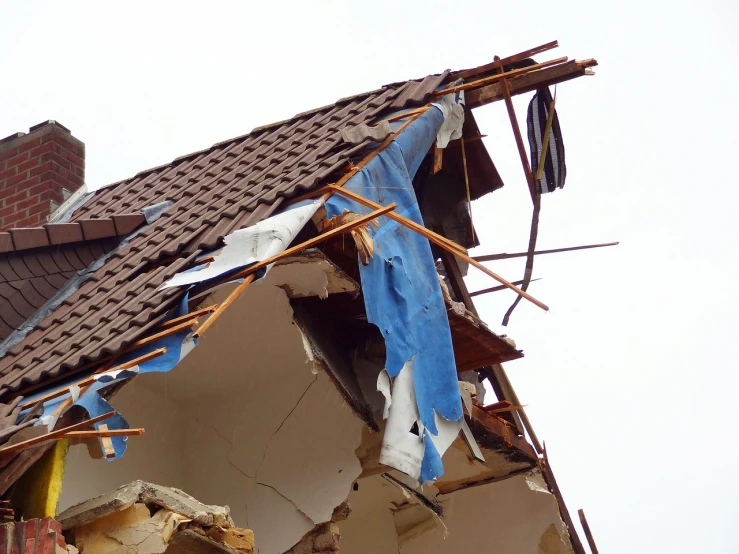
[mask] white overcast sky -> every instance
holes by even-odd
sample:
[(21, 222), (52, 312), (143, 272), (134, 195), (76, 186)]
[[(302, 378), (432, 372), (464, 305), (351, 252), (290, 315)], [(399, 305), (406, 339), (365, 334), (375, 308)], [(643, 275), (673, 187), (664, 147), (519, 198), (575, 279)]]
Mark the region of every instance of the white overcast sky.
[[(620, 239), (619, 247), (538, 258), (530, 292), (553, 308), (548, 315), (522, 302), (506, 331), (527, 354), (506, 367), (549, 454), (572, 515), (584, 507), (601, 552), (739, 552), (735, 529), (739, 518), (737, 371), (737, 268), (736, 180), (737, 78), (739, 8), (730, 1), (615, 2), (606, 7), (579, 0), (555, 2), (394, 2), (383, 0), (371, 2), (3, 2), (0, 18), (0, 137), (48, 119), (57, 119), (87, 144), (87, 183), (94, 189), (268, 123), (386, 83), (481, 64), (557, 38), (561, 49), (538, 57), (598, 58), (597, 75), (559, 85), (558, 110), (567, 150), (568, 179), (565, 189), (544, 197), (539, 239), (541, 249)], [(482, 243), (476, 254), (525, 250), (531, 205), (503, 103), (477, 109), (476, 118), (507, 187), (476, 203), (473, 211)], [(495, 330), (513, 296), (504, 291), (478, 299), (482, 314)], [(510, 280), (520, 278), (524, 264), (520, 260), (490, 265)], [(488, 280), (471, 274), (470, 289), (490, 286)], [(516, 101), (520, 122), (525, 122), (526, 97)]]

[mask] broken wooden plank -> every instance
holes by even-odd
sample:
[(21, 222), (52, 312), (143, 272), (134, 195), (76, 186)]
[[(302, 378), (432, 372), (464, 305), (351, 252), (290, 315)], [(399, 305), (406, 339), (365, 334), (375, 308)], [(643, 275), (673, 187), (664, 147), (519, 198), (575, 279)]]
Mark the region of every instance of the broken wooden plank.
[[(555, 59), (525, 67), (501, 73), (475, 81), (451, 87), (431, 93), (433, 97), (437, 98), (444, 95), (474, 89), (511, 77), (524, 75), (535, 71), (553, 66), (560, 65), (568, 61), (568, 57), (561, 57)], [(501, 59), (496, 56), (495, 60), (499, 65)]]
[(252, 274), (245, 277), (244, 279), (229, 295), (218, 307), (213, 313), (198, 329), (194, 334), (194, 338), (199, 338), (216, 320), (226, 309), (231, 304), (232, 304), (249, 285), (255, 279), (256, 275)]
[(592, 553), (593, 554), (599, 554), (598, 550), (588, 523), (584, 513), (583, 509), (579, 509), (578, 512), (579, 518), (584, 532)]
[[(49, 400), (69, 393), (69, 388), (73, 386), (85, 387), (93, 383), (100, 374), (95, 374), (56, 391), (51, 392), (36, 399), (20, 403), (22, 407), (34, 406), (40, 402), (45, 402)], [(114, 367), (105, 371), (116, 371), (128, 369), (162, 355), (168, 350), (165, 348), (161, 348)], [(85, 391), (80, 390), (80, 395)]]
[[(505, 290), (508, 288), (502, 285), (494, 287), (483, 289), (469, 293), (469, 296), (472, 297), (478, 296), (484, 294)], [(524, 283), (523, 278), (522, 280), (512, 281), (512, 284), (517, 285)], [(530, 282), (541, 280), (541, 278), (537, 278), (535, 279), (531, 279)]]
[(128, 350), (133, 350), (174, 334), (194, 326), (196, 322), (193, 320), (189, 320), (176, 324), (164, 330), (144, 338), (137, 340), (128, 347)]
[(439, 148), (435, 143), (434, 148), (434, 153), (433, 166), (432, 173), (435, 174), (442, 170), (443, 156), (443, 149)]
[(533, 48), (512, 55), (479, 67), (469, 69), (454, 73), (454, 79), (467, 79), (499, 68), (500, 67), (525, 60), (535, 55), (559, 47), (558, 40), (555, 40)]
[(555, 112), (556, 94), (556, 88), (555, 91), (555, 96), (550, 103), (549, 110), (542, 143), (542, 150), (538, 164), (538, 168), (535, 177), (535, 181), (540, 181), (544, 171), (544, 164), (545, 164), (548, 151), (549, 141)]
[(201, 316), (215, 311), (218, 307), (217, 305), (212, 305), (194, 311), (179, 317), (174, 318), (170, 320), (165, 321), (160, 327), (160, 329), (166, 329), (179, 324), (182, 322), (190, 321), (196, 319)]
[(105, 433), (109, 430), (107, 424), (100, 424), (98, 427), (103, 434), (100, 438), (103, 453), (106, 458), (114, 458), (116, 454), (111, 438)]
[(100, 425), (97, 430), (91, 430), (71, 431), (64, 434), (60, 438), (80, 439), (125, 436), (139, 436), (145, 434), (145, 429), (141, 428), (125, 429), (108, 429), (107, 426)]
[[(594, 58), (580, 61), (573, 60), (556, 66), (543, 69), (522, 75), (515, 76), (509, 80), (510, 95), (523, 94), (545, 86), (549, 86), (585, 75), (592, 74), (588, 68), (599, 65)], [(475, 108), (504, 99), (501, 83), (497, 82), (473, 90), (467, 91), (465, 95), (466, 107)]]
[[(619, 242), (612, 242), (608, 243), (604, 243), (571, 247), (535, 251), (533, 255), (540, 255), (573, 251), (605, 247), (619, 245)], [(520, 252), (516, 253), (505, 253), (477, 256), (473, 256), (474, 259), (480, 262), (526, 257), (529, 252)]]
[[(531, 302), (545, 311), (549, 310), (548, 306), (517, 287), (495, 273), (488, 269), (465, 253), (453, 249), (449, 245), (447, 239), (407, 218), (395, 213), (389, 213), (387, 217), (417, 232), (438, 246), (449, 251), (458, 257), (466, 261), (484, 273)], [(342, 188), (334, 187), (330, 187), (336, 192), (356, 201), (357, 202), (371, 208), (381, 208), (381, 205), (367, 199), (351, 191)]]
[(115, 410), (107, 413), (58, 430), (55, 430), (43, 435), (29, 439), (24, 441), (0, 448), (0, 455), (16, 452), (42, 443), (51, 440), (58, 439), (63, 435), (71, 431), (75, 431), (111, 417), (115, 414)]
[(583, 546), (568, 510), (551, 468), (547, 454), (545, 445), (540, 459), (539, 457), (539, 465), (546, 483), (551, 493), (555, 496), (561, 517), (567, 528), (575, 554), (587, 554)]

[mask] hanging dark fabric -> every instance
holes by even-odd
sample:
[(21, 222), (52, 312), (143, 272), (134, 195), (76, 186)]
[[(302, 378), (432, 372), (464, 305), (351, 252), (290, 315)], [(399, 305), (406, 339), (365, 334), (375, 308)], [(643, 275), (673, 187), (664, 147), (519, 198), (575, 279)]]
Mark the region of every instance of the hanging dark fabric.
[(566, 174), (565, 155), (565, 150), (556, 108), (548, 141), (547, 154), (544, 163), (544, 169), (541, 180), (535, 180), (543, 147), (543, 142), (549, 111), (552, 101), (552, 96), (547, 86), (538, 90), (529, 105), (527, 112), (527, 126), (531, 155), (531, 169), (534, 176), (536, 189), (539, 194), (552, 192), (557, 188), (564, 188)]

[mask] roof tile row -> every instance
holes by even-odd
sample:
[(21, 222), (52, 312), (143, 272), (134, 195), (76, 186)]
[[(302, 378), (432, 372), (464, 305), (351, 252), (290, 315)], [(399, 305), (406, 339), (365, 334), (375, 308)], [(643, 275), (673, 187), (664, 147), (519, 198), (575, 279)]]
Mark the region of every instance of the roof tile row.
[(11, 229), (7, 232), (0, 232), (0, 254), (71, 243), (127, 235), (146, 221), (143, 214), (125, 214), (96, 219), (82, 219), (72, 223), (49, 224), (36, 228), (25, 228)]

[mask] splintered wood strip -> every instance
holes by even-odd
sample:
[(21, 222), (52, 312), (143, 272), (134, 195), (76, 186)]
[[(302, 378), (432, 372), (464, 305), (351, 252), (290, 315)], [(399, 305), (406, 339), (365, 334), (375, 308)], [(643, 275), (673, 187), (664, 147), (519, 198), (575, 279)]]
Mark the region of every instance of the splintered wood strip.
[(216, 311), (218, 307), (217, 305), (214, 305), (196, 310), (184, 315), (167, 321), (163, 323), (160, 327), (160, 329), (166, 329), (178, 324), (182, 322), (189, 321), (196, 319), (200, 316)]
[(563, 498), (550, 464), (547, 453), (546, 445), (544, 445), (542, 456), (539, 460), (539, 465), (546, 483), (551, 493), (555, 496), (560, 514), (568, 530), (573, 548), (575, 554), (587, 554), (583, 546)]
[(105, 433), (109, 430), (107, 424), (99, 424), (98, 429), (104, 434), (100, 437), (103, 453), (106, 458), (112, 458), (116, 455), (111, 438)]
[(465, 141), (463, 138), (460, 143), (462, 157), (464, 178), (465, 182), (466, 192), (466, 197), (468, 206), (468, 210), (470, 219), (470, 230), (473, 243), (474, 245), (475, 234), (472, 216), (471, 199), (469, 181), (466, 154)]
[[(485, 294), (505, 290), (508, 288), (502, 285), (497, 286), (468, 293), (470, 297), (473, 297)], [(512, 284), (517, 285), (523, 284), (524, 280), (512, 281)], [(531, 282), (536, 281), (541, 279), (532, 279)]]
[[(429, 230), (402, 216), (392, 212), (386, 215), (388, 218), (404, 225), (413, 225), (413, 229), (421, 233), (420, 229), (435, 235), (438, 240), (442, 241), (450, 248), (455, 251), (466, 254), (467, 252), (465, 248), (448, 238)], [(328, 189), (343, 195), (367, 207), (374, 209), (380, 209), (382, 206), (350, 190), (337, 188), (329, 184)]]
[[(562, 64), (568, 61), (568, 57), (562, 57), (526, 67), (505, 72), (481, 79), (460, 85), (455, 86), (432, 93), (432, 96), (435, 98), (460, 91), (478, 88), (501, 80), (507, 78), (519, 76), (556, 65)], [(495, 62), (500, 62), (500, 58), (496, 56)]]
[[(72, 384), (62, 389), (47, 394), (37, 399), (19, 404), (23, 407), (36, 405), (40, 402), (46, 402), (46, 401), (63, 395), (69, 393), (69, 387), (76, 386), (82, 387), (89, 385), (95, 381), (95, 376), (93, 375)], [(160, 348), (144, 355), (138, 357), (105, 371), (114, 371), (128, 369), (162, 355), (166, 353), (167, 348)], [(85, 391), (80, 390), (80, 395)], [(99, 373), (94, 374), (98, 375)]]
[(71, 431), (76, 431), (93, 424), (111, 417), (115, 414), (115, 410), (107, 413), (72, 425), (61, 429), (52, 431), (46, 434), (23, 441), (6, 447), (0, 448), (0, 455), (16, 452), (39, 444), (51, 440), (60, 438), (63, 435)]
[(230, 304), (234, 302), (256, 277), (255, 273), (245, 277), (244, 279), (229, 295), (218, 307), (213, 313), (194, 334), (194, 339), (202, 336), (205, 332), (226, 309)]
[(165, 330), (139, 340), (131, 344), (126, 350), (133, 350), (142, 346), (149, 344), (158, 340), (182, 331), (195, 325), (195, 320), (188, 320), (172, 326)]
[(555, 98), (553, 98), (550, 104), (545, 130), (542, 142), (542, 150), (538, 164), (537, 172), (534, 179), (537, 181), (541, 180), (544, 170), (544, 165), (547, 157), (549, 141), (555, 113), (556, 93), (556, 88), (555, 90)]
[[(427, 110), (426, 106), (421, 108), (418, 108), (402, 113), (394, 115), (386, 119), (383, 121), (392, 122), (397, 121), (408, 117), (422, 113)], [(379, 123), (384, 120), (381, 120), (377, 122)]]
[[(618, 241), (614, 242), (595, 244), (561, 248), (535, 251), (534, 255), (540, 255), (573, 251), (605, 247), (619, 245)], [(474, 259), (480, 262), (526, 257), (529, 252), (521, 252), (517, 253), (503, 253), (490, 255), (474, 256)]]
[(435, 144), (434, 147), (433, 175), (437, 173), (442, 169), (443, 157), (443, 150)]
[[(510, 121), (526, 178), (532, 199), (533, 200), (536, 194), (534, 181), (520, 129), (512, 101), (509, 87), (506, 78), (501, 78), (501, 84)], [(506, 76), (508, 74), (500, 73), (496, 77)], [(496, 60), (501, 59), (496, 56)]]
[(98, 430), (93, 430), (71, 431), (64, 434), (60, 438), (80, 439), (108, 437), (131, 436), (139, 436), (145, 434), (145, 428), (121, 429), (107, 429), (103, 430), (104, 425), (100, 425)]
[[(589, 74), (594, 74), (588, 68), (598, 65), (597, 60), (593, 59), (579, 60), (574, 60), (552, 67), (547, 68), (527, 74), (518, 75), (508, 79), (511, 95), (517, 95), (536, 90), (542, 87), (557, 84)], [(469, 91), (465, 95), (465, 107), (472, 109), (504, 99), (501, 83), (492, 83)]]
[(453, 77), (465, 79), (490, 71), (509, 64), (525, 60), (535, 55), (558, 47), (558, 41), (556, 40), (544, 44), (524, 51), (504, 58), (497, 62), (495, 61), (485, 65), (455, 73)]
[(599, 554), (599, 552), (596, 545), (591, 531), (583, 510), (579, 508), (578, 513), (581, 524), (592, 554)]
[[(453, 248), (448, 244), (448, 240), (407, 218), (395, 213), (389, 213), (387, 217), (417, 232), (438, 246), (448, 251), (467, 262), (524, 298), (528, 300), (545, 311), (549, 310), (548, 306), (493, 272), (475, 260), (465, 253)], [(376, 208), (380, 205), (346, 189), (335, 188), (334, 191), (370, 208)]]
[(239, 284), (229, 296), (195, 333), (195, 338), (200, 337), (238, 296), (243, 292), (254, 279), (257, 271), (272, 264), (281, 259), (285, 258), (309, 248), (340, 234), (365, 224), (381, 216), (386, 215), (397, 207), (394, 203), (374, 211), (355, 220), (335, 228), (293, 247), (289, 248), (278, 254), (255, 264), (227, 278), (227, 281), (223, 281), (218, 284), (244, 278), (243, 282)]

